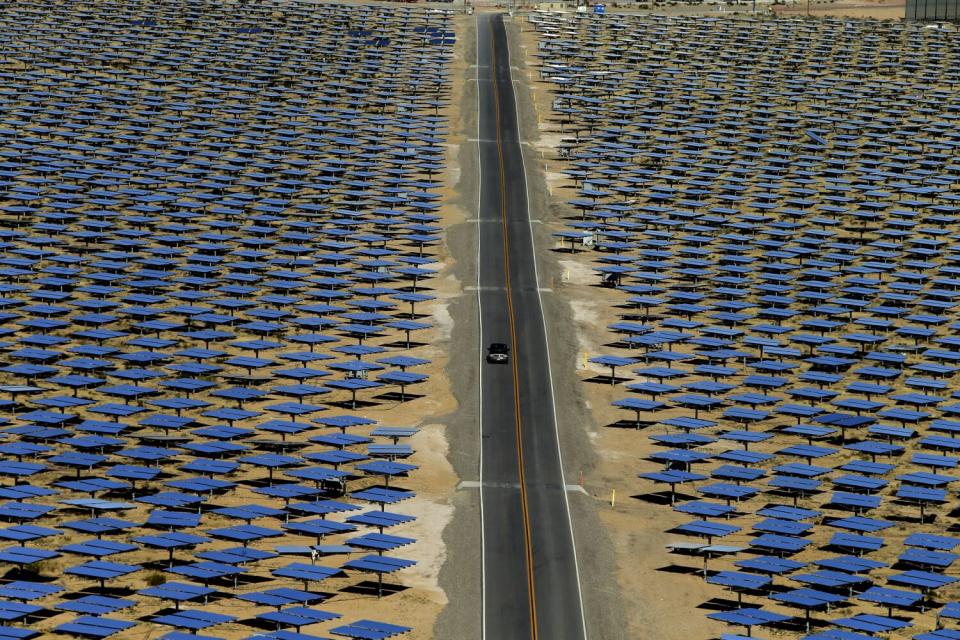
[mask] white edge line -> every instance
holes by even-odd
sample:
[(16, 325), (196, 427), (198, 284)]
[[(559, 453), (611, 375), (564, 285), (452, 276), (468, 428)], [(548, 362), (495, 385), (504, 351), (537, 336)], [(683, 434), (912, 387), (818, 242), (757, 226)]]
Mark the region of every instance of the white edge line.
[[(562, 452), (560, 444), (550, 350), (550, 344), (545, 316), (543, 309), (542, 296), (539, 277), (539, 268), (536, 256), (536, 244), (534, 240), (533, 222), (530, 215), (529, 181), (521, 142), (520, 115), (516, 89), (511, 87), (514, 97), (516, 115), (515, 122), (518, 144), (523, 168), (526, 198), (526, 209), (531, 249), (531, 257), (533, 262), (538, 304), (544, 329), (545, 351), (547, 358), (547, 362), (554, 432), (558, 458), (560, 464), (561, 484), (565, 484)], [(584, 611), (579, 564), (577, 556), (576, 543), (572, 522), (567, 491), (562, 491), (566, 513), (577, 581), (577, 590), (583, 639), (587, 640), (586, 620)], [(509, 49), (510, 43), (507, 37), (508, 62), (511, 58)], [(513, 76), (511, 64), (511, 80)]]
[(478, 342), (477, 346), (478, 360), (478, 425), (477, 429), (478, 445), (478, 463), (480, 527), (481, 581), (481, 639), (486, 640), (486, 571), (485, 534), (483, 491), (483, 332), (481, 277), (481, 219), (482, 185), (482, 160), (480, 128), (481, 111), (480, 106), (480, 87), (479, 78), (481, 65), (480, 54), (481, 41), (480, 34), (480, 13), (475, 17), (476, 50), (475, 83), (477, 94), (477, 148), (478, 170), (476, 227), (477, 241), (476, 272), (476, 286), (478, 330)]

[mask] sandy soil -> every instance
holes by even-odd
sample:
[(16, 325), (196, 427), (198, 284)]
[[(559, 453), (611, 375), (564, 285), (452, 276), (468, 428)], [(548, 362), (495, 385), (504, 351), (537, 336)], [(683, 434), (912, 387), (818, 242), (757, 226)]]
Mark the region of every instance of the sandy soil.
[(869, 18), (885, 20), (902, 20), (905, 15), (906, 7), (905, 3), (898, 0), (890, 1), (880, 0), (875, 2), (858, 0), (853, 0), (849, 2), (813, 2), (809, 4), (798, 2), (786, 5), (773, 6), (772, 10), (776, 16), (791, 17), (798, 15), (809, 15), (817, 17), (836, 17)]

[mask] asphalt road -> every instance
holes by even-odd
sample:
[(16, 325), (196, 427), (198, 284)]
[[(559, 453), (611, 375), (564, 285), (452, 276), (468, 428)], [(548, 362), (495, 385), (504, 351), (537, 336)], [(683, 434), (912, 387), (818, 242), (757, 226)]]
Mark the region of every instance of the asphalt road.
[(481, 385), (482, 461), (481, 476), (484, 552), (484, 637), (499, 640), (538, 638), (545, 640), (585, 639), (576, 563), (558, 444), (545, 329), (539, 296), (524, 171), (506, 35), (501, 14), (477, 15), (479, 111), (479, 142), (481, 174), (479, 216), (480, 239), (478, 289), (483, 347), (494, 341), (511, 344), (512, 356), (510, 365), (482, 364)]

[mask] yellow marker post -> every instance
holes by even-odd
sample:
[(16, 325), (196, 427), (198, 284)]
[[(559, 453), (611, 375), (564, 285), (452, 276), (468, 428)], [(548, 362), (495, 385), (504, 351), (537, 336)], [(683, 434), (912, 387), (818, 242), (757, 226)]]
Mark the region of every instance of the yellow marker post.
[(614, 490), (612, 490), (611, 498), (610, 503), (611, 501), (611, 507), (614, 508), (615, 506), (616, 492), (615, 488)]

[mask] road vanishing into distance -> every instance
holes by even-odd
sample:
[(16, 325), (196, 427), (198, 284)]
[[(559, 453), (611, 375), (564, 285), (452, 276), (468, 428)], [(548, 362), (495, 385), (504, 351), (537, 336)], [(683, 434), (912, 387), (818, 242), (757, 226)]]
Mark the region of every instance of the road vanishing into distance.
[(577, 568), (558, 441), (547, 341), (538, 284), (509, 52), (502, 14), (477, 15), (480, 174), (478, 291), (482, 348), (493, 342), (509, 343), (512, 351), (509, 365), (481, 363), (481, 462), (480, 483), (483, 529), (484, 637), (495, 640), (539, 638), (543, 640), (578, 640), (586, 637)]

